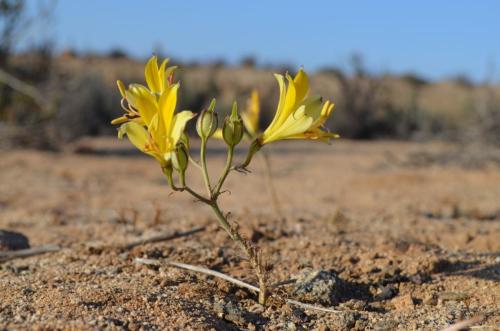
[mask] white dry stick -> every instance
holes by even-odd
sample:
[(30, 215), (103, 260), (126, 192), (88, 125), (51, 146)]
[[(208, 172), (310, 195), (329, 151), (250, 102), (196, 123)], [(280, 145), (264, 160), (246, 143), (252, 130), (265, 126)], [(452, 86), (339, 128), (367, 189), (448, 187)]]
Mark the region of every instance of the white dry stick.
[[(219, 272), (202, 267), (171, 261), (161, 261), (153, 259), (135, 258), (135, 262), (139, 264), (159, 266), (163, 263), (172, 266), (192, 271), (201, 273), (223, 279), (236, 285), (241, 287), (246, 288), (258, 293), (260, 290), (259, 288), (227, 275)], [(289, 304), (301, 307), (301, 308), (331, 313), (339, 313), (354, 312), (350, 310), (336, 310), (323, 307), (285, 298), (285, 301)], [(355, 311), (361, 313), (367, 313), (362, 311)]]
[(52, 252), (56, 252), (60, 250), (60, 246), (54, 245), (50, 244), (31, 248), (5, 252), (0, 252), (0, 262), (4, 262), (12, 259), (28, 257)]
[(150, 243), (154, 243), (176, 239), (182, 237), (188, 236), (205, 230), (205, 227), (196, 227), (186, 231), (177, 231), (172, 233), (162, 234), (157, 235), (147, 238), (138, 240), (124, 245), (124, 249), (131, 249), (138, 246)]
[(482, 316), (476, 316), (472, 318), (467, 320), (461, 321), (451, 325), (441, 331), (459, 331), (470, 327), (475, 324), (480, 323), (485, 318)]

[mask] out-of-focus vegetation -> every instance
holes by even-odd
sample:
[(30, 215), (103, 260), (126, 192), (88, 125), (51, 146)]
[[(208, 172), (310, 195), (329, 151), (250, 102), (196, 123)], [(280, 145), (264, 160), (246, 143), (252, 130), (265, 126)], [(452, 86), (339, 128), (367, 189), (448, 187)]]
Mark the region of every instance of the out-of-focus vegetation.
[[(13, 53), (13, 45), (40, 19), (48, 20), (47, 5), (37, 16), (27, 17), (23, 0), (0, 0), (0, 146), (21, 145), (44, 148), (57, 148), (61, 144), (83, 136), (115, 134), (115, 129), (108, 123), (122, 112), (119, 106), (119, 95), (115, 82), (118, 77), (126, 82), (143, 81), (143, 61), (131, 59), (124, 50), (114, 49), (107, 54), (80, 54), (71, 50), (53, 55), (52, 43), (49, 39), (37, 40), (24, 53)], [(482, 84), (475, 84), (462, 74), (446, 81), (432, 82), (413, 74), (400, 76), (371, 74), (364, 65), (360, 56), (353, 56), (349, 74), (333, 67), (320, 70), (311, 77), (312, 90), (334, 101), (337, 107), (328, 128), (346, 138), (363, 139), (389, 138), (394, 139), (420, 139), (439, 138), (460, 141), (480, 141), (500, 145), (500, 87), (489, 83), (488, 78)], [(243, 106), (253, 87), (259, 90), (263, 114), (262, 121), (268, 122), (278, 101), (279, 93), (272, 72), (283, 71), (287, 68), (258, 67), (253, 57), (243, 58), (240, 65), (227, 66), (222, 60), (207, 64), (173, 62), (181, 66), (176, 77), (181, 81), (180, 108), (198, 112), (207, 105), (212, 97), (217, 97), (219, 111), (228, 112), (234, 99)]]

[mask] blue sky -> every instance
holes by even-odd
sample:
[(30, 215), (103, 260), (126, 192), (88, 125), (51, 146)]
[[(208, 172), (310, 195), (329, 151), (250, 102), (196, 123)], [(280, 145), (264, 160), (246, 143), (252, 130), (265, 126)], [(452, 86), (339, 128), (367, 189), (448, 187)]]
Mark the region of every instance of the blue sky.
[(362, 53), (369, 68), (376, 72), (416, 72), (432, 80), (463, 73), (478, 81), (484, 78), (488, 67), (495, 62), (497, 73), (500, 69), (500, 1), (491, 0), (473, 1), (429, 1), (366, 0), (334, 1), (236, 1), (225, 1), (97, 0), (59, 0), (56, 10), (54, 33), (59, 48), (73, 47), (79, 50), (105, 51), (119, 47), (138, 57), (146, 57), (159, 47), (167, 54), (185, 60), (206, 60), (223, 58), (235, 63), (245, 55), (254, 55), (260, 63), (284, 63), (294, 65), (304, 65), (307, 69), (314, 70), (326, 66), (346, 66), (350, 55), (354, 52)]

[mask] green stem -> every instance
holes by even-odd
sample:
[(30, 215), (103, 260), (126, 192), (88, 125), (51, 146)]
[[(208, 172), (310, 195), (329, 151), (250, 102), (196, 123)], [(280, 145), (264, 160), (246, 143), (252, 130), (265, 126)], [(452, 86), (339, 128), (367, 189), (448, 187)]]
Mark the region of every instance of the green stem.
[(232, 230), (232, 228), (228, 221), (226, 217), (220, 209), (217, 202), (212, 202), (210, 206), (217, 217), (217, 219), (221, 227), (227, 232), (231, 239), (237, 242), (240, 247), (241, 248), (246, 251), (246, 246), (244, 245), (244, 241), (238, 233)]
[(260, 305), (265, 305), (268, 295), (264, 270), (257, 251), (252, 245), (249, 241), (245, 240), (233, 226), (231, 226), (226, 217), (222, 212), (219, 207), (217, 201), (213, 201), (210, 205), (212, 209), (215, 214), (220, 225), (226, 232), (232, 240), (236, 242), (241, 249), (245, 252), (252, 266), (256, 273), (258, 279), (260, 291), (258, 301)]
[(228, 148), (228, 152), (225, 167), (216, 187), (215, 188), (213, 192), (213, 194), (216, 198), (218, 196), (223, 185), (231, 169), (234, 153), (234, 146), (229, 146)]
[(212, 203), (212, 201), (204, 197), (190, 188), (191, 187), (186, 186), (181, 189), (186, 191), (192, 195), (199, 200), (209, 205), (213, 204)]
[(200, 159), (202, 170), (203, 177), (206, 189), (209, 196), (212, 197), (212, 191), (208, 172), (206, 162), (206, 151), (207, 139), (202, 138), (201, 142), (200, 155)]
[(181, 182), (182, 187), (177, 187), (174, 182), (172, 172), (164, 169), (164, 173), (167, 179), (167, 181), (172, 190), (183, 192), (181, 191), (186, 191), (196, 198), (197, 199), (209, 205), (213, 204), (212, 203), (212, 200), (206, 198), (201, 195), (193, 190), (185, 184), (185, 180), (182, 180), (182, 184)]
[[(201, 169), (209, 198), (205, 198), (185, 185), (181, 190), (185, 190), (198, 199), (210, 206), (217, 218), (219, 224), (225, 231), (233, 241), (235, 241), (238, 245), (246, 254), (258, 278), (260, 291), (259, 294), (259, 303), (265, 305), (267, 298), (267, 291), (264, 268), (257, 250), (251, 243), (243, 238), (239, 233), (237, 229), (230, 224), (218, 205), (217, 198), (224, 182), (231, 169), (232, 161), (234, 153), (234, 147), (229, 147), (225, 169), (214, 191), (211, 188), (206, 162), (206, 146), (207, 140), (202, 138), (200, 153), (200, 157)], [(174, 187), (173, 182), (170, 186)]]
[(201, 170), (202, 170), (202, 169), (201, 165), (197, 162), (190, 156), (189, 157), (189, 161), (195, 166)]

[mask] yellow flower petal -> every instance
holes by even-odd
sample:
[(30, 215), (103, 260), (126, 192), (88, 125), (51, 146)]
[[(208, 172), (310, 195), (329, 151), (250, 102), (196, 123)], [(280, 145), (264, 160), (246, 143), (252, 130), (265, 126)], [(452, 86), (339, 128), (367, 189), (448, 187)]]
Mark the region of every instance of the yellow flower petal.
[(302, 104), (306, 107), (305, 115), (312, 117), (314, 121), (319, 120), (321, 116), (322, 112), (322, 110), (321, 97), (317, 96), (313, 96), (305, 99)]
[(147, 88), (139, 84), (132, 84), (126, 92), (126, 97), (129, 104), (138, 111), (140, 115), (143, 119), (147, 126), (150, 124), (151, 120), (158, 110), (157, 103), (155, 98)]
[(111, 124), (114, 125), (121, 124), (129, 121), (129, 117), (128, 119), (126, 116), (123, 116), (116, 118), (111, 121)]
[(140, 125), (131, 121), (120, 126), (118, 134), (120, 139), (125, 135), (127, 136), (134, 146), (135, 146), (140, 150), (144, 152), (145, 151), (145, 147), (149, 140), (149, 135), (146, 129)]
[(221, 128), (218, 128), (215, 132), (212, 137), (216, 139), (223, 139), (223, 135), (222, 130)]
[(166, 69), (166, 66), (169, 61), (168, 57), (167, 59), (164, 59), (158, 70), (158, 73), (159, 89), (158, 93), (160, 93), (164, 90), (166, 86), (168, 86), (166, 79), (165, 73)]
[(305, 114), (305, 106), (301, 105), (291, 116), (289, 116), (286, 120), (278, 129), (271, 132), (266, 131), (262, 137), (262, 143), (265, 144), (270, 142), (284, 139), (288, 139), (289, 136), (293, 136), (305, 132), (310, 127), (313, 122), (313, 118)]
[(296, 97), (297, 101), (303, 100), (305, 98), (309, 91), (309, 80), (306, 72), (301, 68), (295, 77), (294, 80), (296, 91)]
[(285, 102), (286, 90), (285, 84), (283, 76), (278, 74), (274, 74), (279, 86), (280, 95), (276, 113), (271, 123), (266, 130), (267, 131), (273, 131), (275, 127), (278, 127), (283, 110)]
[(126, 134), (131, 143), (137, 148), (144, 153), (149, 155), (155, 158), (162, 164), (166, 163), (160, 154), (152, 148), (150, 140), (150, 136), (146, 129), (142, 126), (134, 122), (128, 122), (120, 126), (118, 135), (120, 139)]
[(247, 102), (247, 107), (241, 115), (245, 128), (251, 136), (255, 136), (259, 130), (259, 120), (260, 108), (259, 95), (257, 90), (253, 90), (249, 99)]
[(195, 114), (190, 111), (182, 111), (175, 115), (173, 119), (172, 126), (172, 130), (170, 135), (172, 139), (172, 144), (175, 146), (181, 137), (183, 132), (184, 132), (187, 122), (196, 116), (196, 114)]
[(285, 103), (283, 111), (281, 115), (281, 123), (283, 123), (286, 118), (294, 111), (295, 111), (295, 106), (297, 102), (297, 92), (295, 86), (295, 84), (293, 80), (289, 74), (287, 74), (286, 77), (288, 81), (288, 87), (286, 90), (286, 94)]
[(125, 86), (121, 80), (117, 80), (117, 85), (119, 90), (122, 97), (122, 98), (126, 98), (126, 90)]
[(168, 89), (162, 92), (159, 102), (160, 118), (163, 120), (167, 136), (171, 132), (172, 128), (172, 122), (176, 106), (177, 100), (177, 94), (179, 87), (179, 83), (173, 85)]
[(160, 93), (162, 88), (162, 82), (160, 81), (159, 70), (156, 56), (152, 56), (147, 63), (145, 69), (145, 78), (148, 86), (150, 90), (154, 93)]

